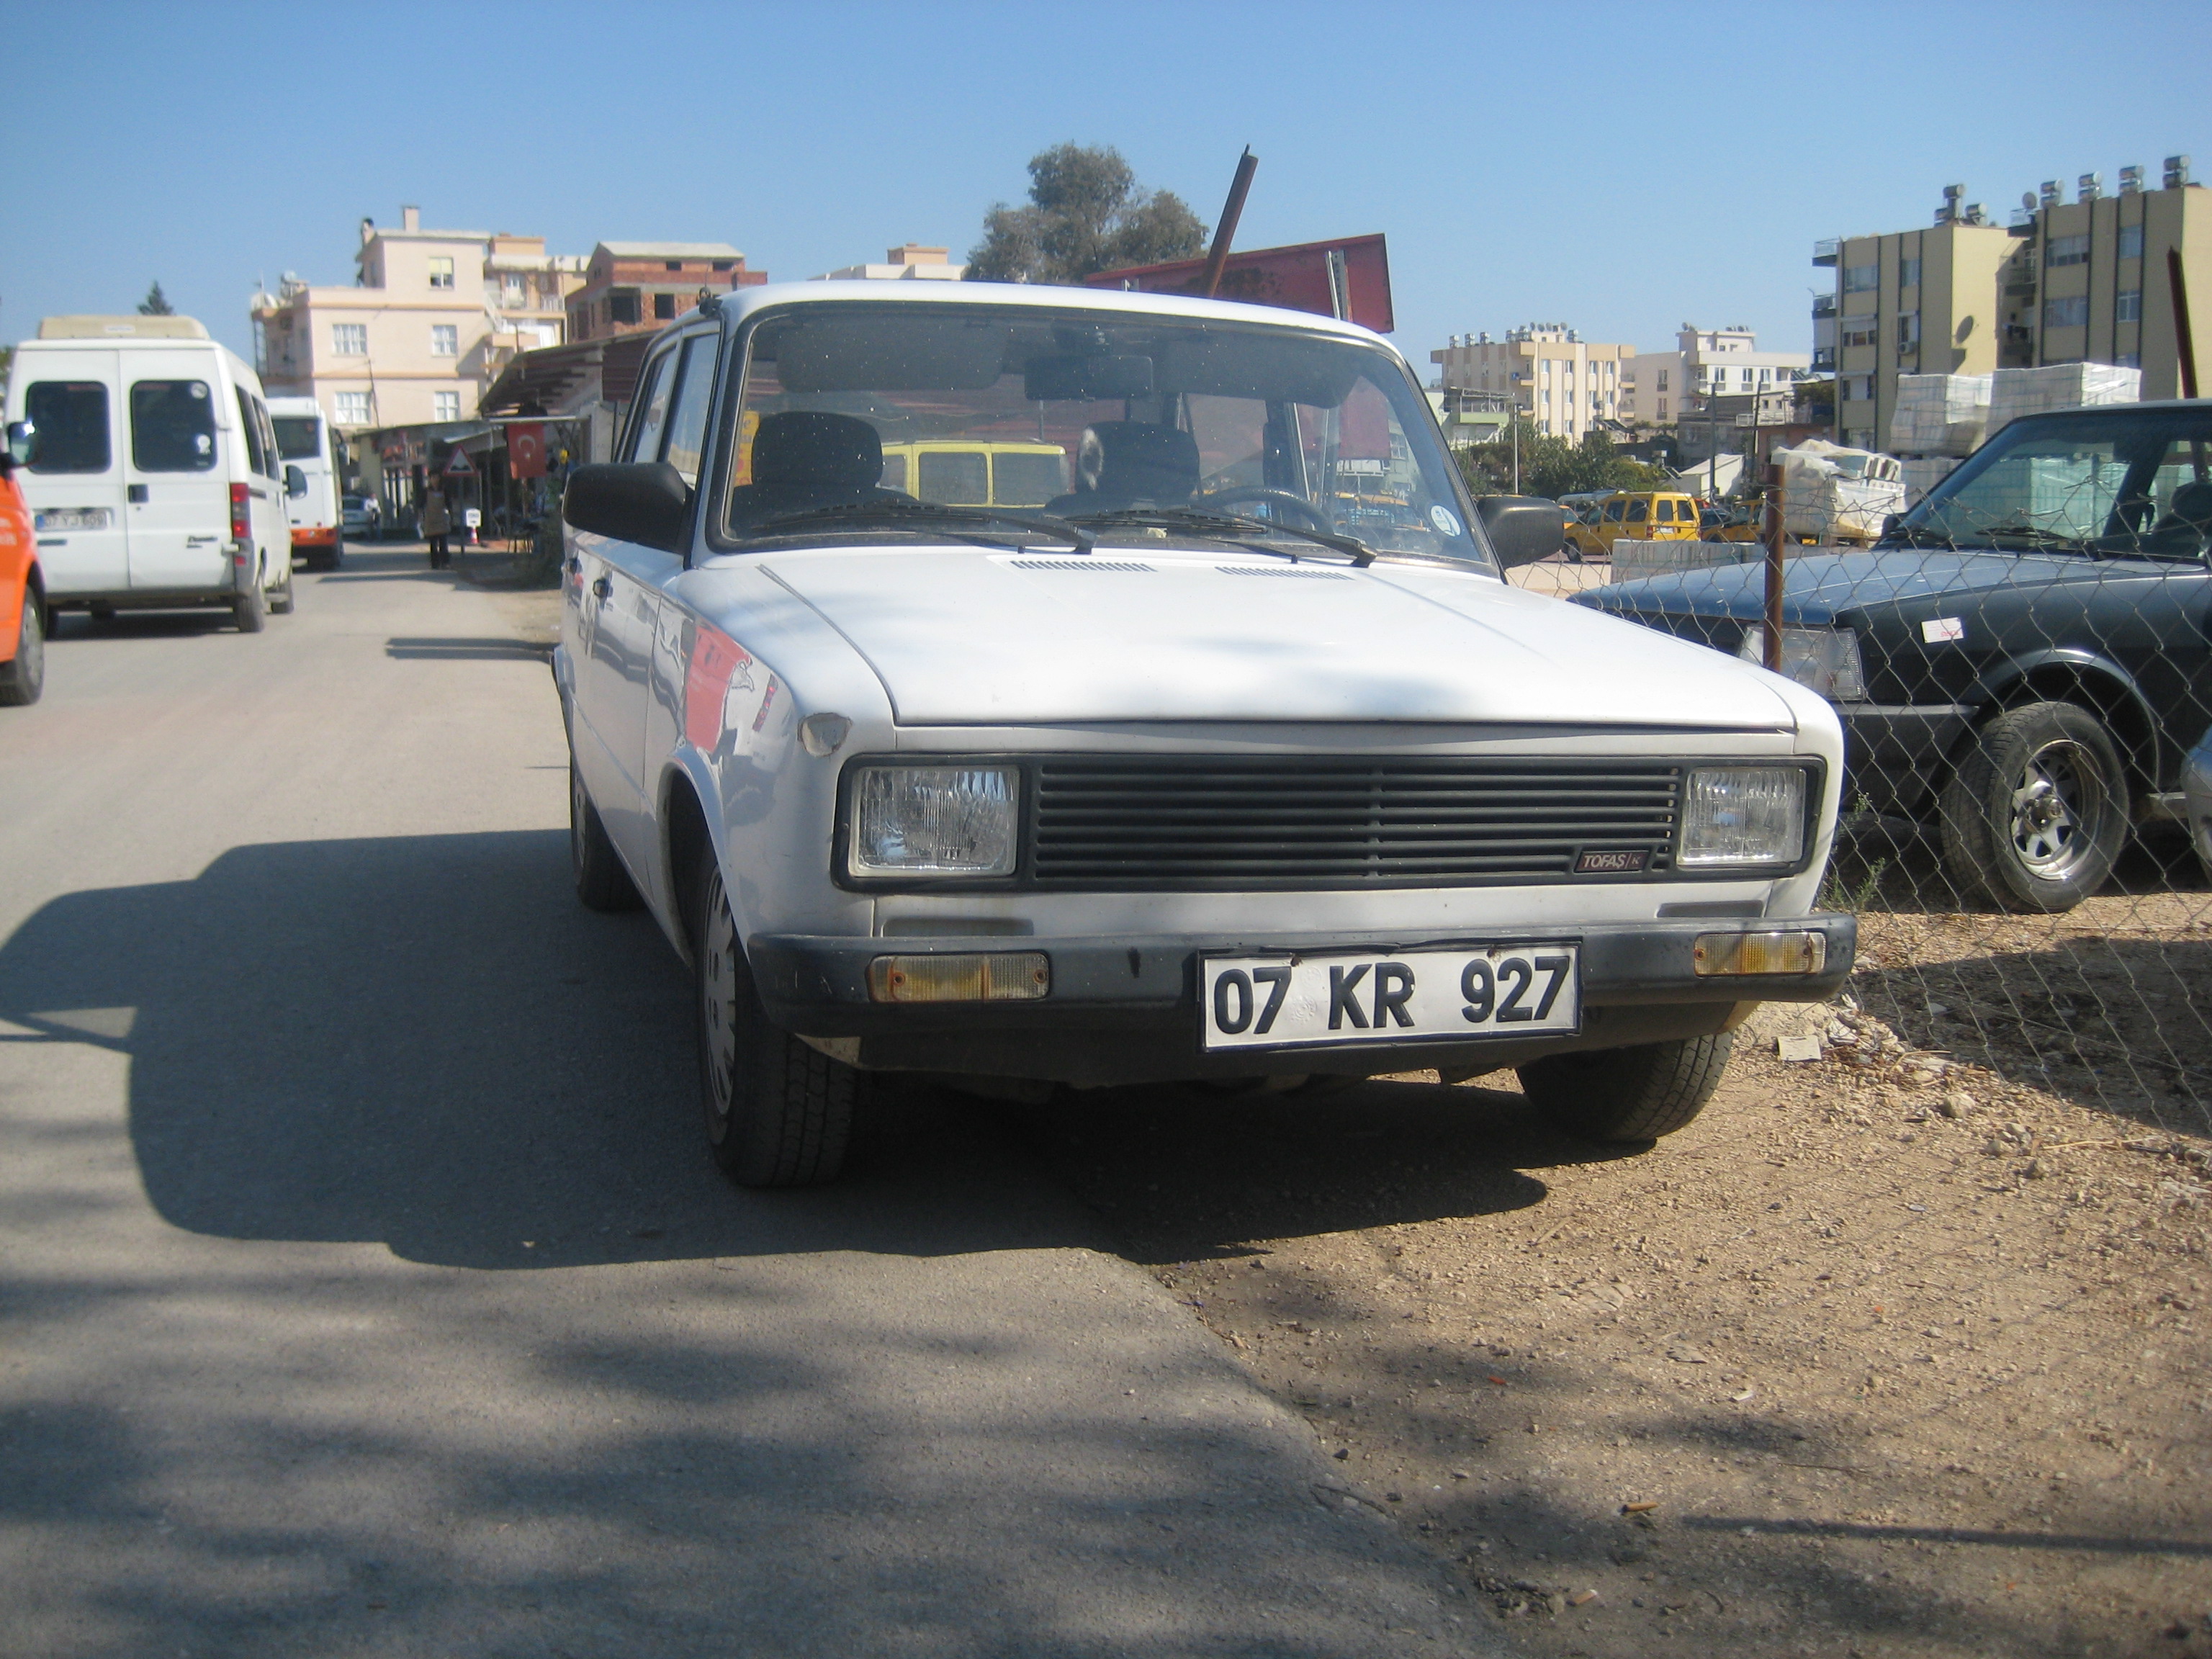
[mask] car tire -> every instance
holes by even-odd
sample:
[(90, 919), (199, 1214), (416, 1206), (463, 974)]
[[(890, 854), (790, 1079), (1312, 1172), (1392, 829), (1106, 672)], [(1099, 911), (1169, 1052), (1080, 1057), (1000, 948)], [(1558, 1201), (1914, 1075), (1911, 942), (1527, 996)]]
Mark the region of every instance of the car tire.
[(1580, 1137), (1603, 1141), (1647, 1141), (1675, 1133), (1693, 1121), (1713, 1095), (1732, 1054), (1734, 1033), (1726, 1031), (1705, 1036), (1553, 1056), (1516, 1068), (1524, 1092), (1539, 1112)]
[(329, 553), (325, 568), (334, 573), (342, 567), (346, 549), (342, 534), (334, 540)]
[(861, 1074), (819, 1052), (771, 1023), (754, 987), (719, 869), (709, 856), (701, 885), (696, 930), (696, 1005), (702, 1110), (712, 1158), (726, 1177), (750, 1188), (793, 1188), (827, 1183), (840, 1173), (850, 1140)]
[(23, 597), (21, 623), (14, 656), (7, 664), (0, 664), (0, 707), (27, 706), (39, 702), (44, 686), (45, 621), (37, 593), (27, 589)]
[(1983, 896), (2008, 912), (2051, 914), (2069, 910), (2102, 888), (2126, 842), (2128, 811), (2126, 774), (2117, 744), (2098, 716), (2072, 703), (2045, 702), (2006, 710), (1985, 724), (1957, 765), (1941, 797), (1941, 838), (1946, 869), (1964, 894)]
[(289, 566), (281, 586), (270, 592), (268, 601), (268, 608), (273, 615), (291, 615), (295, 610), (295, 601), (294, 586), (295, 574)]
[(611, 841), (600, 817), (584, 787), (572, 753), (570, 762), (570, 840), (573, 878), (578, 898), (588, 909), (608, 914), (626, 912), (641, 908), (641, 896)]
[(231, 601), (231, 611), (237, 629), (242, 634), (254, 634), (264, 630), (267, 606), (264, 592), (258, 583), (246, 592), (239, 595)]

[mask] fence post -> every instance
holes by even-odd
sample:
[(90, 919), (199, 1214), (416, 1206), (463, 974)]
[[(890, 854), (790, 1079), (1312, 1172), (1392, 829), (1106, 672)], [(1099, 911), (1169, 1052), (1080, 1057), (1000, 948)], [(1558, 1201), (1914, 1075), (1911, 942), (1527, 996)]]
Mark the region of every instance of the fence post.
[(1783, 467), (1771, 462), (1766, 470), (1765, 518), (1763, 526), (1765, 557), (1765, 591), (1764, 665), (1771, 671), (1779, 672), (1782, 665), (1782, 629), (1784, 568), (1784, 556)]

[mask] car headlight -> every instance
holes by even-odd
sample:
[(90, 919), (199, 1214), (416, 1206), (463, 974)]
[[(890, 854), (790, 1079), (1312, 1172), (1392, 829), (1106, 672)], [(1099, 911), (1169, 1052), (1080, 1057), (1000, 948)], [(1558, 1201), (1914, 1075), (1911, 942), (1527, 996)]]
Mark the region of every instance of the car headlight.
[(1795, 765), (1697, 769), (1691, 770), (1685, 789), (1679, 866), (1790, 866), (1803, 854), (1807, 773)]
[[(1782, 630), (1781, 674), (1832, 701), (1862, 701), (1865, 696), (1863, 661), (1856, 632), (1850, 629), (1784, 627)], [(1756, 624), (1747, 629), (1738, 653), (1742, 659), (1762, 666), (1765, 662), (1765, 627)]]
[(1018, 854), (1018, 773), (1012, 766), (907, 765), (884, 764), (860, 768), (851, 784), (852, 829), (847, 859), (848, 873), (856, 878), (903, 876), (996, 876), (1013, 873)]

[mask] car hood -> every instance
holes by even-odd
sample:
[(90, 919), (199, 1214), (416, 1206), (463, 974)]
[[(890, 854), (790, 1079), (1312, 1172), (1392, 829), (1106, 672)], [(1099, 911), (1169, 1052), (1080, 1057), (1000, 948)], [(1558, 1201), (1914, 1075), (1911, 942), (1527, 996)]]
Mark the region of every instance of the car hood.
[[(1827, 624), (1850, 613), (1937, 598), (1965, 598), (1997, 589), (2038, 588), (2068, 580), (2109, 579), (2112, 566), (2080, 557), (1917, 549), (1793, 557), (1785, 565), (1784, 605), (1790, 621)], [(1764, 611), (1765, 568), (1762, 561), (1680, 572), (1585, 591), (1575, 598), (1583, 605), (1607, 611), (1759, 620)]]
[(917, 549), (910, 550), (828, 550), (766, 556), (766, 571), (836, 628), (876, 671), (902, 725), (948, 725), (1186, 720), (1431, 721), (1752, 730), (1795, 729), (1791, 705), (1763, 675), (1723, 656), (1477, 574), (1386, 562), (1370, 568), (1160, 550), (1102, 550), (1088, 557)]

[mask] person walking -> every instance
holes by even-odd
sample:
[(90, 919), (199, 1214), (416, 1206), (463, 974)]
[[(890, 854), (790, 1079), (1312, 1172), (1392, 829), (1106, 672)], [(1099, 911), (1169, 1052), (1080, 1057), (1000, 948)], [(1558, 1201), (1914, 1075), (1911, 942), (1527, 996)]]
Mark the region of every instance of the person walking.
[(436, 569), (446, 568), (449, 562), (447, 538), (451, 530), (451, 516), (442, 489), (434, 485), (428, 491), (423, 500), (420, 518), (421, 529), (428, 543), (430, 568)]

